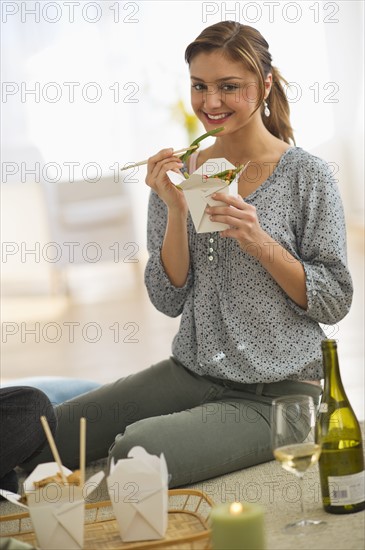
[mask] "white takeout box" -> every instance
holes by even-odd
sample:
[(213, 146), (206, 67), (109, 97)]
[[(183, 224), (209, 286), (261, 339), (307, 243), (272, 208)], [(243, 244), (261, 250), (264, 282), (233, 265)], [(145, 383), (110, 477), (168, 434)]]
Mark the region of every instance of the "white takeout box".
[(129, 451), (127, 459), (121, 459), (115, 464), (111, 462), (110, 474), (107, 480), (108, 490), (123, 542), (154, 540), (164, 538), (168, 523), (168, 474), (166, 462), (163, 453), (160, 457), (147, 453), (143, 447), (136, 446)]
[[(35, 489), (34, 482), (56, 474), (59, 470), (57, 463), (53, 462), (38, 465), (24, 482), (24, 491), (27, 496), (27, 505), (17, 502), (22, 496), (8, 491), (0, 490), (1, 494), (11, 502), (29, 510), (30, 515), (39, 546), (43, 550), (78, 550), (83, 548), (84, 536), (84, 499), (97, 487), (104, 476), (104, 472), (99, 472), (87, 480), (83, 488), (74, 485), (64, 486), (53, 483), (39, 489)], [(66, 476), (73, 473), (63, 466), (63, 471)]]
[[(217, 192), (228, 194), (237, 194), (237, 183), (240, 173), (238, 173), (230, 185), (227, 185), (225, 181), (218, 178), (212, 178), (213, 175), (229, 169), (236, 169), (236, 167), (224, 158), (215, 158), (209, 160), (202, 165), (186, 180), (183, 175), (173, 171), (167, 171), (167, 174), (172, 183), (179, 186), (183, 190), (193, 222), (197, 233), (202, 233), (220, 231), (229, 228), (229, 225), (223, 223), (210, 220), (209, 215), (205, 212), (206, 206), (221, 206), (226, 204), (221, 201), (217, 201), (211, 198), (211, 195)], [(204, 175), (209, 176), (208, 180), (202, 177)]]

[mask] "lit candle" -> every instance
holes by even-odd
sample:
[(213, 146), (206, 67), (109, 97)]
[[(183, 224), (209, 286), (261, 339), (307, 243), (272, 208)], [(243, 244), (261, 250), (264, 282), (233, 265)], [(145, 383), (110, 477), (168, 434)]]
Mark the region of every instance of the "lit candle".
[(264, 513), (262, 507), (253, 503), (246, 503), (234, 502), (213, 507), (210, 514), (211, 526), (212, 550), (265, 550), (266, 546), (265, 542), (264, 523)]

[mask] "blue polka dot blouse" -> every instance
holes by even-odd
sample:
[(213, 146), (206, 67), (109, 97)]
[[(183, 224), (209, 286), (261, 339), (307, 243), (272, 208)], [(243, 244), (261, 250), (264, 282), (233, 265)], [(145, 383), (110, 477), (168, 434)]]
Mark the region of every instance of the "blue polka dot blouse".
[(145, 282), (151, 301), (158, 310), (171, 317), (181, 316), (180, 328), (172, 342), (172, 354), (187, 368), (199, 374), (246, 383), (274, 382), (286, 379), (299, 380), (317, 380), (323, 377), (321, 361), (321, 340), (326, 336), (318, 323), (335, 324), (347, 314), (351, 304), (353, 289), (346, 257), (346, 233), (342, 203), (336, 183), (326, 162), (298, 147), (292, 147), (285, 152), (269, 178), (244, 200), (256, 207), (261, 227), (286, 250), (301, 262), (305, 269), (308, 306), (306, 311), (292, 301), (257, 260), (241, 249), (235, 240), (220, 237), (218, 232), (197, 234), (189, 214), (188, 227), (191, 263), (186, 284), (180, 288), (173, 286), (165, 273), (160, 257), (167, 219), (167, 207), (153, 191), (150, 196), (148, 218), (148, 244), (149, 258), (145, 273)]

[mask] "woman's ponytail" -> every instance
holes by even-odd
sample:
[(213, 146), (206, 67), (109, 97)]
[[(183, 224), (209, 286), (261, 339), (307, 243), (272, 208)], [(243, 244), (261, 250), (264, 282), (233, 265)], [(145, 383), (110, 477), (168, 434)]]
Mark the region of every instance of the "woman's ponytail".
[(267, 117), (264, 113), (264, 107), (262, 110), (262, 117), (266, 128), (276, 137), (288, 143), (292, 142), (295, 145), (295, 141), (293, 131), (290, 121), (290, 110), (289, 105), (283, 84), (288, 85), (287, 81), (282, 77), (279, 71), (276, 67), (272, 67), (271, 71), (273, 80), (270, 93), (266, 101), (271, 114)]

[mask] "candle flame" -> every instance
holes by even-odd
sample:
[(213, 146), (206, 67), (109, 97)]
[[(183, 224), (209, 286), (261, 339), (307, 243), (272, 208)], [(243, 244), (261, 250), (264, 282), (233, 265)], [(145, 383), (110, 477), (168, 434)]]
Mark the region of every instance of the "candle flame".
[(242, 512), (243, 508), (242, 504), (239, 502), (235, 502), (231, 504), (229, 509), (230, 513), (234, 515), (238, 514)]

